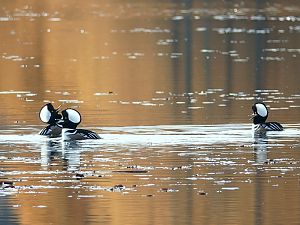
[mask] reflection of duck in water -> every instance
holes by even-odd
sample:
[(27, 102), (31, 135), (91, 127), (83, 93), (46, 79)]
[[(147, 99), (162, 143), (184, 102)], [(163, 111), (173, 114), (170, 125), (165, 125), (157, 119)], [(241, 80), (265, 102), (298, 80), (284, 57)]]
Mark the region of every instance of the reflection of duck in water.
[(62, 157), (61, 146), (61, 142), (55, 139), (49, 139), (41, 143), (41, 165), (44, 167), (46, 167), (52, 164), (57, 158), (61, 158)]
[(255, 162), (259, 164), (263, 164), (263, 163), (267, 162), (267, 149), (268, 141), (267, 137), (255, 137), (253, 145), (253, 149), (255, 154)]
[(252, 116), (253, 122), (253, 130), (255, 134), (266, 134), (266, 131), (282, 131), (283, 129), (282, 125), (280, 123), (276, 122), (266, 122), (268, 116), (268, 112), (267, 108), (265, 104), (260, 102), (256, 102), (252, 107), (253, 113), (253, 118)]
[(62, 117), (63, 117), (58, 123), (59, 126), (62, 127), (62, 140), (66, 141), (71, 140), (76, 140), (95, 139), (100, 139), (99, 135), (92, 131), (83, 129), (76, 129), (79, 124), (80, 124), (81, 120), (81, 116), (79, 112), (73, 109), (68, 108), (70, 109), (63, 110), (62, 113)]
[(48, 126), (42, 129), (39, 133), (41, 135), (47, 136), (51, 138), (60, 137), (61, 135), (62, 128), (58, 126), (56, 122), (62, 117), (59, 113), (58, 111), (60, 107), (59, 106), (56, 110), (50, 102), (42, 107), (40, 111), (39, 116), (42, 122), (49, 124)]
[(45, 168), (52, 167), (50, 166), (55, 165), (55, 167), (62, 167), (63, 169), (72, 170), (78, 170), (80, 166), (80, 153), (82, 146), (79, 146), (77, 142), (62, 142), (56, 139), (48, 139), (48, 140), (44, 142), (41, 146), (41, 165)]

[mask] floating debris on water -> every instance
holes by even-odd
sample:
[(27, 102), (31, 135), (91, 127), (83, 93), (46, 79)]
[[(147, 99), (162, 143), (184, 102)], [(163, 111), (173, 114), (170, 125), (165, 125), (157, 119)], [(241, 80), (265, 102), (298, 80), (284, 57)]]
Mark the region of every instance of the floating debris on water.
[(208, 193), (202, 190), (201, 190), (196, 193), (199, 195), (204, 196), (208, 195)]
[(116, 185), (108, 189), (109, 191), (114, 192), (121, 192), (125, 190), (126, 189), (124, 185), (120, 184)]

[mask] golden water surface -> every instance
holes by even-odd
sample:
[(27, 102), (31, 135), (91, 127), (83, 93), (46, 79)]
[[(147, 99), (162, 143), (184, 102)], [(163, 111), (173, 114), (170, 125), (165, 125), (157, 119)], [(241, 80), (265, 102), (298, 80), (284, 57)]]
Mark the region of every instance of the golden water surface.
[[(165, 224), (231, 224), (300, 224), (300, 164), (299, 131), (300, 93), (299, 60), (300, 4), (298, 0), (251, 1), (135, 0), (94, 0), (80, 1), (70, 0), (22, 1), (1, 0), (0, 13), (0, 181), (14, 181), (13, 190), (0, 189), (0, 224), (60, 224), (64, 225), (91, 224)], [(39, 110), (48, 101), (57, 106), (78, 108), (83, 117), (82, 127), (88, 127), (103, 135), (101, 142), (86, 142), (70, 145), (58, 141), (40, 140), (36, 133), (44, 126), (38, 117)], [(251, 106), (255, 100), (265, 101), (270, 109), (270, 119), (282, 122), (286, 128), (285, 133), (276, 134), (261, 142), (252, 138), (250, 120)]]

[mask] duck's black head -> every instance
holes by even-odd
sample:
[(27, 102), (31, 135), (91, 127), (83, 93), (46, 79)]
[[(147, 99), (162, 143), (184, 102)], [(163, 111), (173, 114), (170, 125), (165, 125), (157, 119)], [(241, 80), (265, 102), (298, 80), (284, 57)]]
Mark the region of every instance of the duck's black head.
[(42, 122), (52, 125), (56, 124), (57, 120), (61, 119), (62, 116), (60, 115), (58, 111), (59, 110), (59, 106), (56, 110), (51, 103), (48, 103), (42, 107), (40, 111), (39, 116)]
[(253, 113), (253, 122), (254, 124), (258, 124), (265, 123), (266, 120), (268, 116), (268, 112), (267, 108), (265, 104), (261, 102), (259, 102), (255, 103), (252, 107)]
[(67, 109), (66, 109), (61, 112), (63, 118), (56, 123), (63, 128), (77, 129), (75, 128), (80, 124), (81, 120), (81, 116), (79, 112), (73, 109), (69, 109), (71, 108)]

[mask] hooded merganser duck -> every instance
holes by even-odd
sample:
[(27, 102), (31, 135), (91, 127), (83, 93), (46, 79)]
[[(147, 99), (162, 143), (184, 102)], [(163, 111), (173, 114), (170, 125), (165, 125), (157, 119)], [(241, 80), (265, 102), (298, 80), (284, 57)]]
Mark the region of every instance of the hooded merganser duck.
[(39, 133), (39, 135), (42, 135), (47, 136), (52, 138), (59, 137), (61, 136), (62, 128), (57, 125), (57, 121), (62, 117), (59, 113), (58, 111), (60, 107), (60, 105), (56, 110), (51, 103), (48, 103), (42, 107), (40, 111), (39, 116), (42, 122), (49, 124), (48, 126), (42, 129)]
[(268, 112), (267, 108), (265, 104), (261, 102), (257, 102), (252, 106), (253, 114), (253, 118), (252, 116), (253, 122), (253, 126), (254, 132), (259, 133), (264, 133), (267, 131), (283, 131), (283, 127), (280, 123), (276, 122), (266, 122), (268, 116)]
[(101, 139), (98, 134), (92, 131), (83, 129), (77, 129), (77, 126), (80, 124), (81, 120), (81, 116), (79, 112), (73, 109), (67, 108), (69, 109), (66, 109), (61, 112), (62, 116), (62, 119), (58, 121), (57, 125), (62, 127), (62, 140), (64, 141), (75, 140), (96, 139)]

